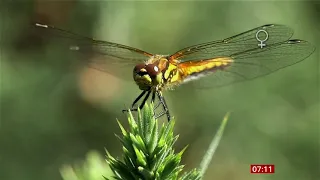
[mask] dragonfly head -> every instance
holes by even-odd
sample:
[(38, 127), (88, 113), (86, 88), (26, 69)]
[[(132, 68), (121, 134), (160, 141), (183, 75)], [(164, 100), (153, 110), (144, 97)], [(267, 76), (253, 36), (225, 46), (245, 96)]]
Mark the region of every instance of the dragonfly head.
[(144, 63), (136, 65), (133, 71), (133, 77), (136, 83), (142, 91), (143, 90), (150, 90), (151, 88), (156, 86), (160, 84), (161, 82), (161, 78), (162, 74), (159, 68), (156, 63), (151, 64), (147, 64)]

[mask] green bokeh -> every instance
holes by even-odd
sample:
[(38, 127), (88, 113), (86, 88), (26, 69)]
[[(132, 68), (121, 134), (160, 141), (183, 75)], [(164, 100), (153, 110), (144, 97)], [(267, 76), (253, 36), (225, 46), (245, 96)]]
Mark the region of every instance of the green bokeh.
[[(315, 45), (317, 49), (314, 54), (303, 62), (270, 75), (255, 80), (217, 89), (199, 90), (190, 83), (164, 93), (171, 111), (177, 120), (175, 133), (180, 134), (177, 149), (190, 145), (183, 158), (188, 170), (198, 166), (203, 155), (226, 112), (232, 111), (224, 136), (204, 179), (271, 180), (312, 180), (320, 177), (319, 154), (319, 41), (319, 3), (304, 1), (269, 2), (265, 1), (223, 1), (209, 2), (187, 1), (162, 2), (156, 1), (141, 2), (65, 1), (50, 1), (46, 6), (43, 1), (7, 1), (0, 6), (1, 59), (0, 156), (0, 180), (55, 180), (62, 179), (59, 170), (63, 164), (70, 164), (85, 158), (86, 153), (93, 149), (104, 153), (105, 147), (113, 154), (120, 154), (120, 144), (114, 137), (114, 133), (119, 134), (116, 118), (123, 122), (126, 117), (120, 110), (130, 105), (140, 91), (133, 81), (122, 81), (121, 77), (104, 84), (98, 92), (104, 91), (114, 93), (105, 99), (90, 101), (79, 84), (83, 64), (71, 53), (60, 49), (59, 44), (51, 41), (39, 43), (34, 39), (26, 38), (29, 33), (28, 24), (31, 20), (39, 20), (41, 16), (35, 15), (36, 10), (46, 14), (50, 18), (59, 23), (53, 25), (84, 35), (131, 46), (156, 54), (169, 54), (187, 46), (225, 38), (258, 26), (271, 23), (285, 24), (295, 30), (294, 38), (304, 39)], [(249, 173), (249, 164), (275, 164), (276, 173), (272, 175), (253, 175)], [(126, 70), (124, 76), (131, 76), (132, 66)], [(43, 3), (39, 11), (39, 2)]]

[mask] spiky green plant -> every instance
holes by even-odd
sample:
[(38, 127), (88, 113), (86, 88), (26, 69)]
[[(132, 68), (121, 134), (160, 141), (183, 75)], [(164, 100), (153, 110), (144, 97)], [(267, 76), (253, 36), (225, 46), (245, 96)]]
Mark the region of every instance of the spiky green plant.
[(194, 169), (180, 176), (183, 167), (180, 163), (182, 154), (186, 148), (178, 153), (174, 153), (173, 145), (177, 141), (178, 137), (173, 135), (174, 121), (162, 125), (162, 126), (159, 130), (158, 123), (153, 117), (153, 107), (148, 105), (147, 105), (143, 112), (138, 111), (138, 119), (136, 122), (130, 112), (129, 115), (129, 131), (126, 131), (120, 123), (119, 124), (123, 136), (117, 136), (121, 141), (123, 145), (123, 161), (116, 159), (107, 152), (107, 163), (105, 164), (102, 157), (96, 152), (89, 154), (87, 160), (82, 164), (77, 164), (73, 166), (66, 165), (62, 167), (61, 174), (64, 180), (97, 180), (110, 179), (133, 180), (138, 179), (149, 180), (177, 180), (196, 180), (202, 178), (209, 165), (222, 136), (229, 114), (226, 115), (218, 131), (212, 140), (210, 145), (204, 157), (201, 162), (199, 169)]
[(126, 131), (119, 121), (118, 122), (123, 136), (117, 136), (122, 143), (123, 155), (123, 161), (112, 156), (107, 152), (107, 161), (114, 174), (114, 178), (120, 180), (136, 180), (140, 179), (147, 180), (174, 180), (178, 179), (185, 180), (194, 180), (201, 179), (209, 164), (222, 135), (222, 133), (227, 121), (227, 115), (224, 120), (217, 134), (214, 138), (201, 164), (200, 171), (195, 169), (181, 176), (180, 175), (184, 166), (180, 164), (183, 152), (186, 150), (186, 147), (176, 154), (172, 145), (177, 141), (178, 137), (173, 134), (173, 130), (175, 121), (171, 120), (169, 123), (163, 124), (161, 128), (158, 127), (158, 121), (154, 118), (153, 107), (146, 104), (142, 113), (138, 110), (138, 116), (137, 120), (134, 119), (131, 112), (129, 112), (128, 123), (129, 121), (129, 131)]

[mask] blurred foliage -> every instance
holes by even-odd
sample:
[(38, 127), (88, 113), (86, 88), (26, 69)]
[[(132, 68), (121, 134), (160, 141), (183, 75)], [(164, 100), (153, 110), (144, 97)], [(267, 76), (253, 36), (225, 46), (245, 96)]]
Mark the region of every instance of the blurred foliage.
[(94, 151), (90, 151), (87, 155), (86, 160), (83, 162), (79, 162), (76, 164), (72, 166), (68, 165), (64, 165), (61, 169), (60, 171), (63, 179), (66, 180), (104, 180), (104, 177), (111, 177), (112, 173), (112, 172), (104, 157), (101, 156), (99, 152)]
[[(0, 114), (0, 180), (61, 180), (59, 170), (62, 164), (72, 164), (78, 159), (84, 159), (87, 152), (95, 150), (103, 154), (105, 146), (112, 154), (120, 154), (121, 147), (114, 138), (114, 133), (119, 133), (115, 119), (126, 117), (120, 111), (130, 105), (139, 92), (133, 81), (122, 81), (122, 78), (90, 69), (83, 65), (82, 58), (62, 49), (58, 41), (38, 39), (29, 27), (30, 22), (40, 21), (87, 36), (132, 46), (152, 53), (169, 54), (187, 46), (225, 38), (264, 24), (275, 23), (284, 24), (295, 30), (294, 38), (306, 40), (314, 44), (317, 49), (315, 53), (303, 62), (262, 78), (252, 81), (217, 89), (199, 90), (191, 83), (182, 86), (173, 91), (164, 93), (171, 111), (175, 118), (181, 120), (176, 122), (176, 131), (181, 137), (176, 146), (177, 150), (189, 144), (182, 163), (187, 164), (186, 169), (197, 165), (211, 139), (212, 134), (219, 125), (219, 120), (227, 111), (232, 110), (233, 116), (213, 162), (205, 175), (206, 179), (267, 180), (314, 180), (320, 177), (319, 154), (320, 150), (319, 131), (319, 53), (320, 5), (318, 1), (186, 1), (140, 1), (136, 2), (120, 1), (51, 1), (35, 0), (15, 1), (5, 0), (0, 2), (0, 73)], [(275, 164), (275, 174), (263, 176), (249, 175), (250, 164)], [(128, 67), (123, 76), (131, 76), (132, 67)]]

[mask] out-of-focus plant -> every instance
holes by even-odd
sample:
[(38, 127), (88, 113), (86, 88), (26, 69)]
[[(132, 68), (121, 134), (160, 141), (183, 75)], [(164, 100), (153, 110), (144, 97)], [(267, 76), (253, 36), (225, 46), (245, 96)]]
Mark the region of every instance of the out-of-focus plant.
[(109, 166), (102, 155), (95, 151), (91, 151), (87, 154), (86, 161), (84, 162), (78, 163), (73, 166), (68, 165), (64, 165), (60, 170), (61, 175), (64, 180), (104, 180), (104, 177), (112, 177), (113, 174)]
[[(107, 152), (107, 164), (102, 162), (102, 157), (95, 155), (87, 160), (89, 166), (85, 164), (83, 168), (73, 168), (69, 166), (65, 166), (61, 171), (62, 175), (65, 180), (98, 180), (102, 179), (135, 180), (143, 179), (144, 180), (197, 180), (202, 178), (211, 160), (223, 134), (224, 128), (227, 122), (229, 113), (226, 115), (217, 133), (214, 137), (200, 165), (199, 169), (194, 169), (181, 175), (184, 165), (180, 164), (183, 153), (186, 149), (186, 147), (176, 154), (173, 147), (179, 136), (173, 133), (175, 121), (173, 120), (159, 127), (158, 122), (154, 117), (153, 106), (146, 104), (142, 112), (138, 111), (138, 116), (136, 121), (130, 111), (128, 118), (129, 126), (129, 130), (125, 130), (119, 121), (118, 121), (122, 134), (121, 136), (116, 135), (122, 144), (123, 155), (122, 160), (119, 158), (115, 158)], [(98, 163), (95, 170), (87, 167), (95, 167), (94, 163)], [(105, 171), (101, 170), (103, 164)], [(109, 174), (112, 169), (113, 175)]]

